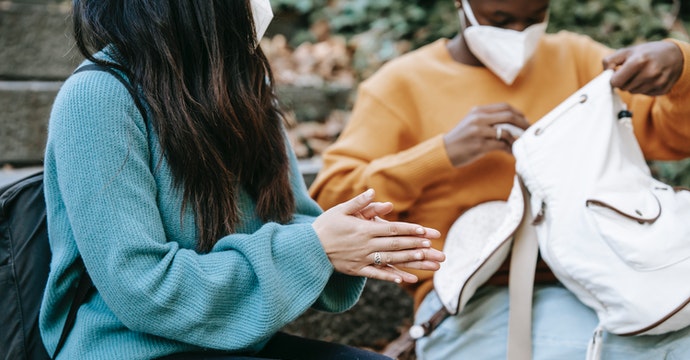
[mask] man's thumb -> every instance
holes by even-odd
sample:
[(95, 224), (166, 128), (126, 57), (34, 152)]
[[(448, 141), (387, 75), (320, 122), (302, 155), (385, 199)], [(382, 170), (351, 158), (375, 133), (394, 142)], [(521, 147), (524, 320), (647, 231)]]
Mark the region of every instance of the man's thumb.
[(626, 60), (628, 56), (628, 51), (625, 49), (621, 49), (606, 57), (602, 61), (603, 66), (604, 70), (614, 69), (623, 64)]

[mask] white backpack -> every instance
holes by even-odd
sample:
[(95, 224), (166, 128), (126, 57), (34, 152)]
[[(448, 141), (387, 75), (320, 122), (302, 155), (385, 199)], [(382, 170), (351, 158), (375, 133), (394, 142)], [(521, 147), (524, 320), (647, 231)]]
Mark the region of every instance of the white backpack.
[(512, 249), (510, 284), (511, 307), (508, 352), (510, 358), (531, 358), (531, 300), (537, 242), (540, 254), (559, 280), (585, 304), (596, 311), (600, 322), (590, 344), (588, 358), (599, 358), (602, 331), (624, 336), (658, 334), (674, 331), (690, 325), (690, 195), (690, 191), (676, 189), (653, 178), (632, 131), (630, 114), (609, 83), (612, 73), (609, 69), (567, 99), (528, 129), (513, 145), (517, 173), (509, 200), (483, 203), (464, 213), (449, 230), (444, 250), (448, 259), (434, 276), (434, 286), (448, 313), (460, 312), (474, 292), (498, 269)]

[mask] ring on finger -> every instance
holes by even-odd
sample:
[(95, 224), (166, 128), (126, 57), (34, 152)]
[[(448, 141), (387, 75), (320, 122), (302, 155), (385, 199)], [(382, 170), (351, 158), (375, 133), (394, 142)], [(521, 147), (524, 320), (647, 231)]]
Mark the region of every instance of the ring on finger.
[(378, 252), (376, 252), (373, 254), (374, 258), (374, 264), (377, 266), (381, 266), (382, 264), (382, 258), (380, 253)]
[(501, 140), (502, 136), (502, 128), (500, 127), (496, 127), (496, 140)]

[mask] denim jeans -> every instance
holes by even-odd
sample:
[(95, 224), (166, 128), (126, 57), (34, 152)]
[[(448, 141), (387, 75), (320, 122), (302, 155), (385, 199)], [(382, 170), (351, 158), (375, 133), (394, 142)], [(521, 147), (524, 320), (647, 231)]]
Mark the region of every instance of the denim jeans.
[[(486, 286), (480, 288), (460, 314), (448, 317), (429, 335), (417, 341), (416, 350), (418, 360), (489, 359), (506, 359), (506, 353), (508, 318), (508, 287)], [(533, 360), (570, 360), (585, 360), (588, 344), (598, 324), (598, 320), (595, 312), (577, 300), (575, 296), (561, 285), (535, 285), (532, 322)], [(661, 335), (624, 337), (605, 333), (601, 356), (603, 360), (645, 360), (668, 359), (690, 359), (690, 326), (675, 332)], [(415, 316), (415, 323), (419, 324), (429, 319), (442, 305), (436, 293), (432, 291), (421, 304)]]

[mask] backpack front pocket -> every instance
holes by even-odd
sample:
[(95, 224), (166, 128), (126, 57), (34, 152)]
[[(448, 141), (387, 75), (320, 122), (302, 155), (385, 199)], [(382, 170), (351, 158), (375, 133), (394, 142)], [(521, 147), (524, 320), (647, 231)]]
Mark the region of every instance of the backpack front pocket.
[(595, 192), (588, 197), (586, 202), (588, 218), (606, 243), (626, 264), (639, 271), (650, 271), (666, 267), (690, 258), (690, 191), (678, 191), (663, 183), (654, 181), (649, 188), (626, 188), (622, 185), (620, 189)]

